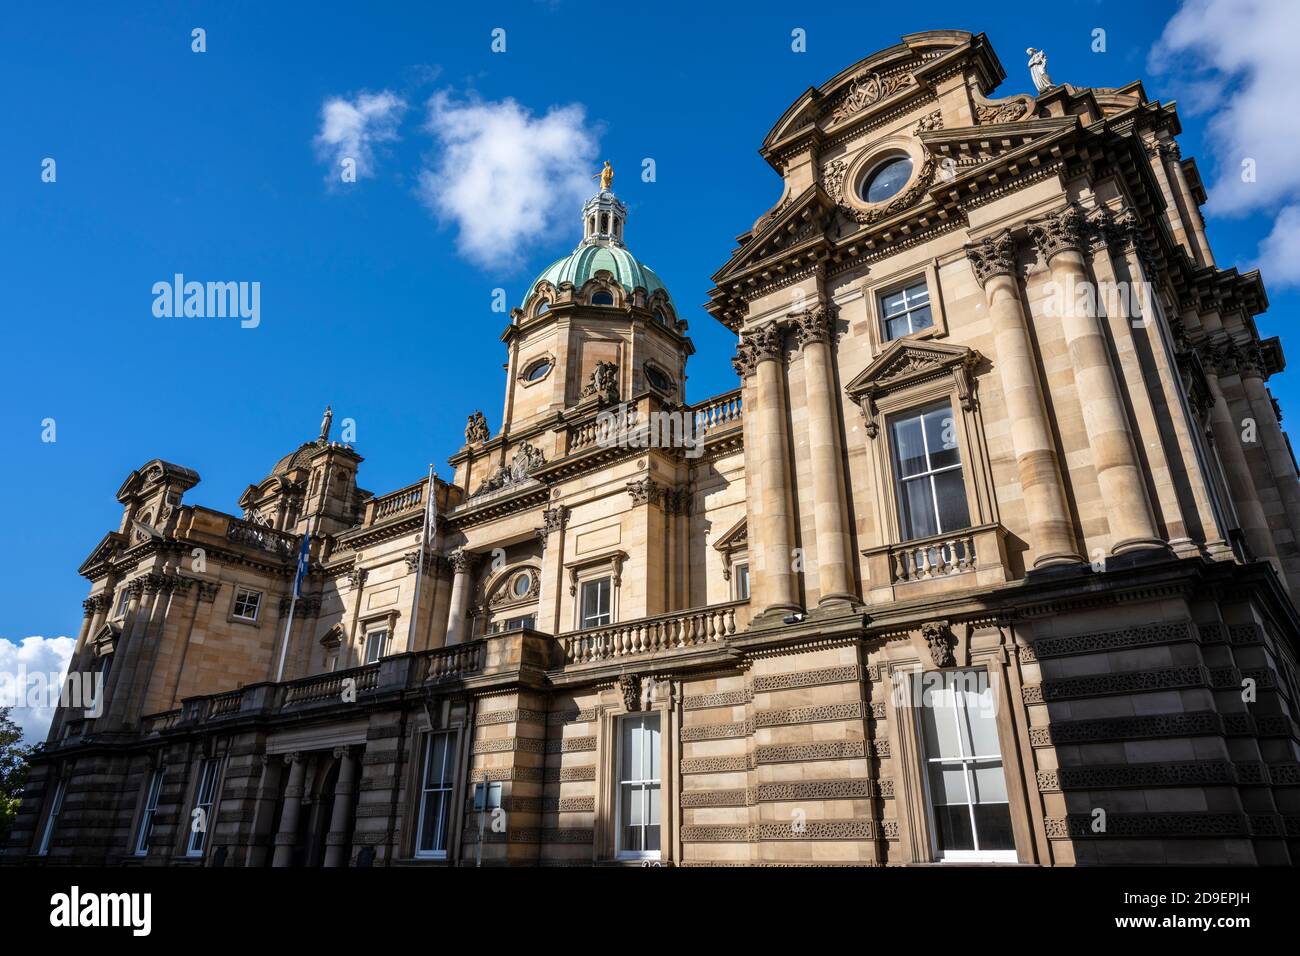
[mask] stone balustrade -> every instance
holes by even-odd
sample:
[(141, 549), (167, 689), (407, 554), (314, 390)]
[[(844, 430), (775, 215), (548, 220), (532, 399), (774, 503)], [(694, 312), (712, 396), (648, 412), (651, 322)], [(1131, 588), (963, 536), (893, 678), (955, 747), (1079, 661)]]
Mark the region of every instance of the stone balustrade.
[(708, 435), (729, 427), (741, 425), (743, 413), (743, 406), (740, 389), (735, 389), (692, 406), (694, 433), (698, 435)]
[(291, 558), (296, 554), (300, 544), (299, 536), (254, 523), (230, 517), (226, 530), (226, 537), (231, 543), (260, 550), (282, 557)]
[(436, 682), (462, 677), (482, 671), (485, 663), (486, 640), (480, 640), (464, 644), (441, 648), (425, 653), (426, 665), (424, 671), (424, 680)]
[(1011, 580), (1005, 543), (1006, 530), (997, 523), (863, 550), (867, 563), (868, 603), (884, 603), (905, 597), (970, 587), (985, 587)]
[(557, 637), (562, 663), (566, 665), (591, 663), (618, 658), (639, 657), (701, 647), (720, 643), (744, 626), (745, 620), (738, 621), (738, 614), (748, 610), (748, 601), (743, 601), (681, 611), (568, 633)]
[(375, 499), (372, 520), (376, 521), (407, 512), (417, 510), (423, 507), (426, 478), (415, 484)]

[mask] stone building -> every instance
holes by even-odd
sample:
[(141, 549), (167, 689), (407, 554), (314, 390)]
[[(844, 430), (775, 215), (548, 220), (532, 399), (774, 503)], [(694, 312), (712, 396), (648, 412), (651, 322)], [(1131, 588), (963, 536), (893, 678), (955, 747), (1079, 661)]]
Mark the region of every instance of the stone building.
[[(170, 865), (626, 865), (1291, 863), (1300, 849), (1295, 591), (1300, 585), (1300, 481), (1266, 379), (1284, 367), (1278, 340), (1260, 340), (1253, 318), (1268, 306), (1259, 275), (1216, 267), (1198, 208), (1206, 198), (1194, 160), (1180, 157), (1176, 109), (1148, 99), (1139, 81), (1118, 89), (1049, 85), (1035, 95), (992, 96), (1005, 72), (984, 35), (939, 31), (908, 36), (801, 95), (780, 117), (760, 147), (784, 185), (717, 272), (707, 311), (738, 335), (736, 391), (686, 404), (687, 326), (659, 277), (627, 251), (625, 206), (605, 187), (582, 210), (583, 241), (533, 283), (502, 335), (508, 362), (500, 429), (473, 415), (451, 477), (375, 495), (358, 486), (359, 453), (321, 431), (244, 492), (239, 517), (184, 503), (197, 473), (157, 459), (132, 472), (118, 492), (123, 518), (80, 567), (90, 584), (74, 669), (108, 676), (98, 715), (65, 706), (36, 762), (4, 862)], [(298, 601), (291, 599), (297, 555), (309, 529), (308, 568)]]

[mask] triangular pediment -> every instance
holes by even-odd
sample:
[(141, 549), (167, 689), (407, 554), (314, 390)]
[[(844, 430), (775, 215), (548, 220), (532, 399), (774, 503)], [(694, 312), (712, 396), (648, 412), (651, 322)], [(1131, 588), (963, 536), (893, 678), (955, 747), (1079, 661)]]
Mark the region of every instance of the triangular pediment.
[(1076, 116), (1040, 119), (1033, 118), (985, 123), (977, 126), (930, 130), (919, 133), (919, 139), (938, 164), (940, 171), (935, 186), (954, 186), (992, 171), (1006, 169), (1008, 176), (1013, 176), (1040, 163), (1042, 154), (1079, 130), (1080, 122)]
[(122, 535), (116, 532), (109, 532), (100, 541), (91, 552), (79, 568), (78, 573), (84, 576), (92, 569), (97, 566), (105, 563), (126, 547), (127, 539)]
[(720, 551), (730, 551), (747, 546), (748, 541), (747, 532), (747, 517), (740, 520), (714, 542), (713, 547)]
[(835, 205), (820, 185), (814, 185), (761, 221), (759, 231), (739, 249), (713, 279), (719, 286), (738, 281), (742, 277), (769, 267), (774, 268), (809, 250), (827, 243), (825, 233), (833, 218)]
[(978, 353), (967, 347), (938, 342), (901, 339), (893, 342), (844, 388), (854, 398), (903, 387), (939, 374), (947, 374), (957, 367), (971, 367), (978, 359)]

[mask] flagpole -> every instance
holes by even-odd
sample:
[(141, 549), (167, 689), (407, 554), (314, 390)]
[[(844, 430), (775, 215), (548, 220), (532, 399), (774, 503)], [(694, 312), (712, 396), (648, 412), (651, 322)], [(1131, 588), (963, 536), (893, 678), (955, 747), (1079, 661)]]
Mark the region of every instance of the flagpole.
[[(284, 632), (276, 673), (275, 682), (279, 683), (282, 679), (287, 650), (298, 597), (299, 584), (298, 573), (298, 568), (295, 564), (294, 580), (291, 589), (291, 603)], [(310, 538), (311, 525), (310, 520), (305, 533), (308, 538)]]
[(416, 627), (420, 604), (421, 587), (425, 564), (426, 546), (429, 539), (429, 521), (431, 512), (434, 516), (434, 528), (436, 534), (436, 474), (434, 465), (430, 463), (426, 492), (427, 496), (425, 503), (424, 519), (421, 531), (419, 555), (416, 571), (415, 591), (408, 633), (407, 652), (415, 651)]

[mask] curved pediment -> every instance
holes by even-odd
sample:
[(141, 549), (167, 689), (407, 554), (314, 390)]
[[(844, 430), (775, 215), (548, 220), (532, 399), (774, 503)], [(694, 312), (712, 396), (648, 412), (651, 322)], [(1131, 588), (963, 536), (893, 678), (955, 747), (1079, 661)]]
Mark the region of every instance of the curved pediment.
[(899, 43), (861, 59), (816, 88), (810, 88), (789, 106), (764, 139), (761, 151), (779, 170), (774, 154), (784, 144), (815, 127), (824, 131), (864, 119), (911, 93), (929, 88), (929, 76), (948, 70), (954, 59), (969, 57), (976, 67), (977, 85), (981, 92), (989, 92), (1006, 76), (984, 35), (957, 30), (938, 30), (906, 35)]

